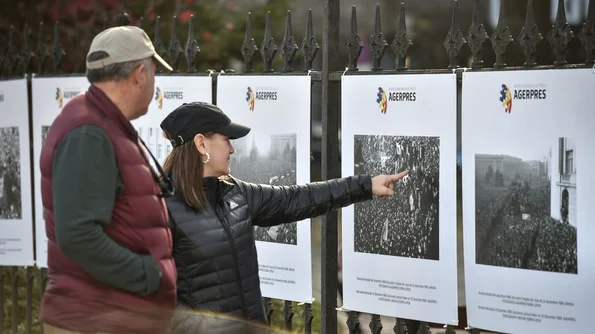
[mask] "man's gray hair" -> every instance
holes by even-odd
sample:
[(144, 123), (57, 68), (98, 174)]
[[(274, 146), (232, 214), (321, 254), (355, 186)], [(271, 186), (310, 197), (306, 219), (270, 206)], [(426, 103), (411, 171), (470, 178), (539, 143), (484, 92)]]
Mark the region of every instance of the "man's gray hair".
[[(107, 82), (111, 81), (115, 82), (127, 79), (132, 73), (137, 65), (144, 64), (146, 69), (150, 69), (153, 61), (152, 56), (144, 59), (127, 62), (112, 64), (99, 69), (87, 69), (86, 76), (88, 80), (91, 84), (101, 82)], [(107, 57), (107, 53), (100, 51), (89, 54), (88, 59), (90, 61), (100, 60)]]

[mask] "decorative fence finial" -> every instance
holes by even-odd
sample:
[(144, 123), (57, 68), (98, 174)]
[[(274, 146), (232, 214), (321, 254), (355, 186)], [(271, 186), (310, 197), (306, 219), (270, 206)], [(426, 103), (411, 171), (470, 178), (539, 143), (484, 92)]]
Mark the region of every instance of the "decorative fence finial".
[(194, 36), (194, 32), (193, 21), (194, 16), (192, 14), (189, 19), (188, 32), (188, 37), (186, 42), (184, 54), (187, 62), (187, 72), (192, 73), (196, 72), (195, 63), (196, 56), (200, 51), (198, 44)]
[(558, 3), (557, 14), (554, 24), (547, 36), (548, 41), (553, 49), (555, 56), (555, 60), (554, 65), (564, 65), (567, 63), (566, 58), (567, 47), (570, 41), (574, 38), (574, 34), (566, 18), (564, 0), (560, 0)]
[(308, 14), (308, 19), (305, 36), (304, 36), (301, 47), (303, 58), (303, 71), (306, 72), (312, 69), (312, 64), (319, 49), (320, 48), (314, 35), (313, 30), (312, 11), (313, 10), (309, 9)]
[(369, 48), (370, 54), (373, 60), (373, 66), (372, 71), (380, 71), (383, 69), (381, 65), (384, 52), (388, 44), (385, 37), (382, 32), (381, 24), (380, 9), (380, 5), (376, 4), (375, 21), (373, 33), (371, 34), (369, 44)]
[(518, 38), (522, 49), (525, 55), (525, 60), (524, 67), (532, 67), (536, 66), (536, 55), (537, 45), (543, 38), (537, 25), (535, 21), (534, 13), (533, 8), (533, 0), (528, 0), (527, 10), (525, 22), (525, 26), (523, 27), (520, 34)]
[(59, 21), (56, 21), (54, 27), (53, 41), (52, 52), (53, 63), (54, 69), (53, 67), (54, 74), (60, 73), (60, 68), (63, 58), (66, 53), (62, 46), (60, 41), (59, 28)]
[(461, 30), (459, 29), (458, 24), (458, 1), (454, 0), (451, 21), (451, 27), (449, 31), (443, 44), (449, 56), (449, 69), (459, 68), (459, 60), (458, 58), (461, 47), (466, 43), (466, 41)]
[(490, 40), (492, 44), (493, 49), (496, 55), (496, 61), (493, 68), (502, 68), (506, 66), (505, 59), (505, 54), (507, 50), (510, 45), (514, 40), (508, 26), (508, 21), (506, 11), (505, 1), (501, 1), (500, 8), (498, 23), (496, 28), (491, 36)]
[(125, 12), (121, 12), (123, 13), (118, 14), (115, 19), (116, 23), (116, 26), (126, 26), (130, 25), (130, 19), (129, 15)]
[(282, 43), (282, 50), (283, 65), (282, 72), (286, 73), (288, 72), (292, 72), (293, 70), (292, 66), (291, 66), (296, 54), (298, 47), (292, 33), (292, 29), (291, 10), (287, 10), (286, 23), (285, 31)]
[(45, 31), (43, 22), (40, 22), (39, 26), (38, 39), (37, 56), (38, 66), (37, 70), (39, 74), (43, 74), (45, 70), (45, 66), (48, 58), (50, 56), (48, 48), (45, 42)]
[(479, 4), (479, 0), (473, 0), (473, 6), (472, 10), (473, 14), (472, 18), (472, 22), (467, 35), (467, 41), (471, 49), (473, 58), (472, 59), (471, 67), (475, 69), (478, 68), (482, 68), (484, 64), (483, 57), (483, 46), (485, 41), (489, 39), (489, 36), (481, 20)]
[(350, 33), (345, 43), (344, 47), (348, 57), (348, 71), (358, 71), (357, 62), (363, 48), (363, 44), (359, 35), (357, 26), (357, 22), (356, 7), (352, 6), (351, 20), (351, 24)]
[(400, 10), (397, 22), (397, 31), (392, 41), (391, 46), (395, 54), (396, 58), (396, 70), (399, 71), (406, 70), (407, 68), (406, 64), (407, 54), (409, 47), (413, 45), (413, 43), (408, 34), (406, 26), (405, 5), (404, 3), (400, 3)]
[(272, 25), (270, 15), (270, 10), (266, 14), (265, 33), (261, 47), (260, 52), (264, 62), (264, 73), (274, 72), (272, 63), (277, 53), (278, 49), (272, 34)]
[(241, 53), (243, 57), (244, 63), (244, 72), (249, 73), (253, 72), (253, 66), (252, 68), (253, 60), (253, 55), (255, 51), (258, 51), (258, 48), (252, 35), (252, 28), (251, 15), (250, 11), (247, 15), (247, 23), (246, 27), (245, 38), (241, 49)]
[(177, 16), (173, 15), (172, 22), (171, 35), (170, 42), (168, 50), (168, 54), (170, 62), (170, 65), (173, 69), (174, 73), (178, 72), (178, 66), (180, 54), (184, 53), (183, 52), (182, 48), (177, 36)]

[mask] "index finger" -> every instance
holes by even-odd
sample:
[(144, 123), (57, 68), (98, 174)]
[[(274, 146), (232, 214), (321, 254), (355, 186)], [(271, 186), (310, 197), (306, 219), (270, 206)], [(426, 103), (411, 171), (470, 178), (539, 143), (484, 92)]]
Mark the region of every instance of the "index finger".
[(408, 174), (409, 170), (407, 170), (400, 173), (391, 175), (390, 174), (390, 179), (393, 183), (394, 182), (399, 180)]

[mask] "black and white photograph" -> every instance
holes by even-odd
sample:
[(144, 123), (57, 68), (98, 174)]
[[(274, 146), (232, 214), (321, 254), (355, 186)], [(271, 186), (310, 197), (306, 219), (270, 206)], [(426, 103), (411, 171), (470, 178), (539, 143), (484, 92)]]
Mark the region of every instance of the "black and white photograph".
[(45, 140), (46, 141), (50, 126), (41, 126), (42, 131), (41, 132), (42, 148), (45, 144)]
[(433, 260), (439, 260), (439, 181), (440, 137), (414, 136), (354, 135), (354, 174), (366, 174), (373, 175), (398, 173), (409, 169), (408, 175), (395, 184), (395, 196), (384, 199), (376, 198), (370, 201), (354, 204), (354, 252)]
[(546, 142), (542, 147), (524, 147), (522, 142), (513, 151), (489, 152), (475, 155), (475, 200), (476, 242), (476, 264), (571, 274), (578, 274), (577, 256), (576, 141), (572, 138), (554, 138), (551, 144)]
[(22, 219), (21, 182), (20, 143), (19, 127), (4, 127), (0, 129), (0, 220)]
[[(276, 186), (296, 185), (296, 133), (278, 134), (251, 135), (231, 141), (235, 151), (231, 158), (231, 175), (244, 181), (261, 184), (268, 184)], [(297, 222), (269, 227), (262, 227), (254, 226), (255, 240), (266, 242), (297, 245)]]

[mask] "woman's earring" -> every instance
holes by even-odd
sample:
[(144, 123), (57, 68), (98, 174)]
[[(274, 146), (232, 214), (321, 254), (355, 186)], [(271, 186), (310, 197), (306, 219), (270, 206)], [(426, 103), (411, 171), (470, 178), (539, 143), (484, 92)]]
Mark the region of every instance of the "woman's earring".
[(206, 160), (201, 161), (204, 163), (202, 164), (207, 164), (209, 162), (210, 158), (210, 154), (208, 153), (209, 152), (205, 153), (207, 158), (206, 159)]

